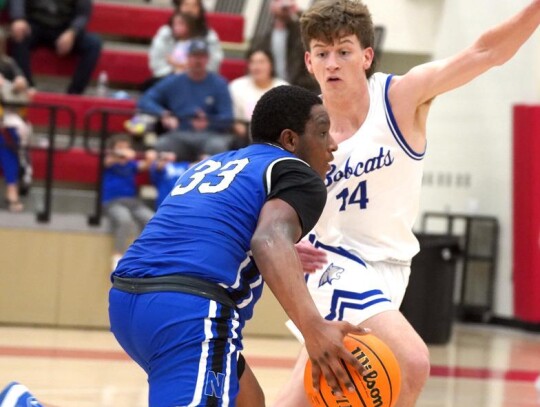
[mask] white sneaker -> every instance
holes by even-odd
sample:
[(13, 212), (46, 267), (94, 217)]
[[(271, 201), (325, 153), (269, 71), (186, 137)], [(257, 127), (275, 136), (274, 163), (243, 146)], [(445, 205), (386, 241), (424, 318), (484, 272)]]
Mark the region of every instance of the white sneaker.
[(32, 395), (27, 387), (17, 382), (10, 382), (0, 393), (0, 405), (3, 407), (43, 407), (43, 405)]

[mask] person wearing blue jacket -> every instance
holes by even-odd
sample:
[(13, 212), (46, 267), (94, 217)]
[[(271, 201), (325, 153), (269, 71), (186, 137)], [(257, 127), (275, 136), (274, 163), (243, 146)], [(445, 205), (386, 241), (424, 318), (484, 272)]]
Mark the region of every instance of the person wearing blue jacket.
[(233, 122), (233, 111), (231, 98), (226, 80), (221, 75), (207, 71), (208, 57), (208, 45), (204, 39), (196, 38), (191, 41), (188, 51), (187, 67), (184, 73), (168, 77), (149, 89), (141, 98), (138, 103), (138, 108), (145, 113), (158, 116), (167, 132), (160, 136), (155, 146), (157, 151), (174, 151), (178, 161), (197, 161), (202, 157), (215, 154), (229, 150), (234, 139), (230, 130)]

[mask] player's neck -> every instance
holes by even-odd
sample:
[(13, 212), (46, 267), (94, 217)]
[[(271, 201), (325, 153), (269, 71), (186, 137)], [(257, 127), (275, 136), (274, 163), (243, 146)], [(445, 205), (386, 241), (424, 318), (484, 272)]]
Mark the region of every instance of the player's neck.
[(351, 137), (361, 126), (364, 122), (368, 114), (370, 105), (370, 100), (369, 93), (366, 88), (366, 92), (348, 92), (345, 96), (337, 95), (323, 95), (324, 104), (328, 111), (331, 121), (331, 134), (338, 143)]

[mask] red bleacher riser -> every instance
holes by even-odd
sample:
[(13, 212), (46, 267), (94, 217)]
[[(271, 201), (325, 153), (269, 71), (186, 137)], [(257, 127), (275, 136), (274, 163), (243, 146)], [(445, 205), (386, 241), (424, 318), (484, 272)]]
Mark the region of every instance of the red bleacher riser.
[[(58, 181), (73, 182), (87, 184), (96, 183), (98, 175), (98, 162), (99, 156), (95, 154), (91, 154), (79, 148), (74, 148), (67, 151), (55, 151), (53, 171), (53, 180)], [(43, 180), (46, 173), (47, 151), (43, 149), (31, 149), (31, 155), (34, 179)]]
[[(98, 179), (98, 173), (99, 155), (87, 152), (83, 149), (79, 148), (73, 148), (68, 151), (55, 151), (54, 156), (53, 177), (54, 181), (79, 183), (82, 184), (96, 184)], [(39, 180), (44, 180), (46, 175), (47, 151), (43, 149), (34, 148), (30, 150), (32, 162), (34, 179)], [(138, 186), (150, 184), (150, 178), (148, 172), (138, 173), (136, 178)]]
[[(152, 75), (148, 67), (148, 57), (145, 52), (110, 49), (104, 49), (93, 75), (95, 79), (101, 71), (106, 71), (110, 81), (116, 83), (137, 84), (141, 84)], [(34, 50), (32, 53), (32, 69), (35, 74), (70, 77), (74, 69), (76, 60), (73, 56), (60, 57), (51, 50), (43, 47)], [(226, 58), (221, 65), (220, 72), (226, 79), (230, 81), (239, 77), (245, 74), (247, 65), (246, 60), (239, 58)]]
[[(37, 92), (33, 99), (33, 102), (65, 106), (73, 109), (75, 113), (76, 129), (81, 130), (84, 128), (84, 118), (87, 111), (93, 108), (106, 108), (128, 110), (135, 109), (136, 103), (134, 100), (119, 100), (101, 97), (72, 95), (57, 93)], [(28, 115), (30, 122), (39, 126), (46, 126), (49, 122), (49, 114), (47, 110), (34, 108), (29, 108)], [(115, 116), (114, 115), (109, 117), (109, 129), (115, 132), (119, 132), (124, 130), (123, 124), (127, 117)], [(69, 116), (63, 110), (59, 110), (57, 126), (61, 128), (67, 128), (69, 125)], [(99, 119), (95, 116), (90, 123), (90, 130), (99, 130), (100, 126)]]
[[(155, 34), (159, 27), (167, 23), (172, 13), (172, 7), (141, 6), (130, 4), (100, 3), (94, 3), (93, 13), (89, 25), (89, 30), (97, 33), (150, 40)], [(244, 39), (244, 18), (240, 15), (227, 13), (207, 12), (208, 25), (216, 31), (221, 41), (227, 42), (242, 43)]]

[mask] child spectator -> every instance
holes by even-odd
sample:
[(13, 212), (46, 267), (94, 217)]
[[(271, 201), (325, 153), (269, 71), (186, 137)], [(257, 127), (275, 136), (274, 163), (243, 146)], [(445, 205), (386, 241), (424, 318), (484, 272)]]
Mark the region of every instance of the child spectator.
[(161, 79), (172, 73), (180, 73), (184, 71), (187, 58), (187, 51), (189, 44), (189, 39), (192, 38), (195, 30), (195, 20), (193, 16), (176, 11), (171, 17), (167, 25), (160, 27), (152, 40), (149, 52), (149, 66), (153, 76), (143, 84), (142, 89), (143, 91), (151, 87)]
[[(9, 212), (21, 212), (23, 208), (19, 193), (21, 186), (19, 182), (19, 173), (21, 166), (20, 157), (26, 157), (26, 149), (31, 131), (30, 125), (19, 115), (19, 111), (13, 106), (7, 106), (11, 103), (24, 103), (29, 101), (30, 95), (28, 89), (28, 84), (21, 70), (14, 60), (5, 55), (5, 43), (4, 36), (0, 33), (0, 99), (2, 103), (0, 107), (0, 165), (3, 171), (6, 184), (6, 202)], [(31, 172), (31, 167), (25, 166), (25, 176)], [(29, 182), (29, 178), (25, 178), (25, 182)], [(25, 184), (24, 190), (30, 186)]]
[(7, 104), (13, 104), (22, 105), (29, 102), (34, 92), (35, 91), (29, 89), (29, 86), (23, 72), (14, 59), (6, 55), (6, 43), (4, 33), (0, 31), (0, 99), (3, 103), (2, 112), (3, 126), (16, 128), (20, 138), (20, 142), (22, 146), (27, 146), (31, 132), (31, 127), (29, 123), (25, 121), (20, 113), (24, 113), (24, 109), (4, 105)]
[(149, 170), (150, 174), (150, 178), (153, 184), (157, 188), (156, 208), (157, 209), (161, 203), (170, 192), (174, 186), (178, 178), (190, 167), (191, 163), (184, 161), (176, 162), (176, 154), (173, 152), (164, 152), (157, 153), (154, 151), (148, 151), (147, 156), (151, 162)]
[(246, 58), (248, 62), (248, 74), (232, 81), (229, 85), (229, 90), (232, 98), (235, 122), (233, 128), (238, 141), (243, 141), (243, 145), (248, 145), (248, 124), (251, 120), (251, 116), (254, 108), (257, 102), (263, 94), (274, 87), (281, 85), (287, 85), (288, 83), (282, 79), (276, 78), (273, 56), (269, 50), (262, 48), (254, 48), (247, 52)]
[(14, 128), (0, 127), (0, 167), (2, 170), (4, 175), (6, 186), (6, 195), (5, 199), (9, 212), (22, 212), (24, 208), (22, 203), (19, 197), (18, 184), (19, 168), (18, 151), (20, 144), (19, 136)]
[(138, 234), (150, 219), (154, 213), (137, 195), (136, 176), (137, 172), (148, 169), (148, 164), (146, 160), (136, 160), (136, 154), (132, 147), (131, 138), (127, 135), (121, 134), (112, 137), (108, 142), (108, 147), (105, 157), (105, 170), (103, 175), (102, 192), (102, 201), (104, 212), (111, 222), (114, 239), (114, 250), (112, 258), (113, 270), (130, 243), (129, 240), (134, 234)]

